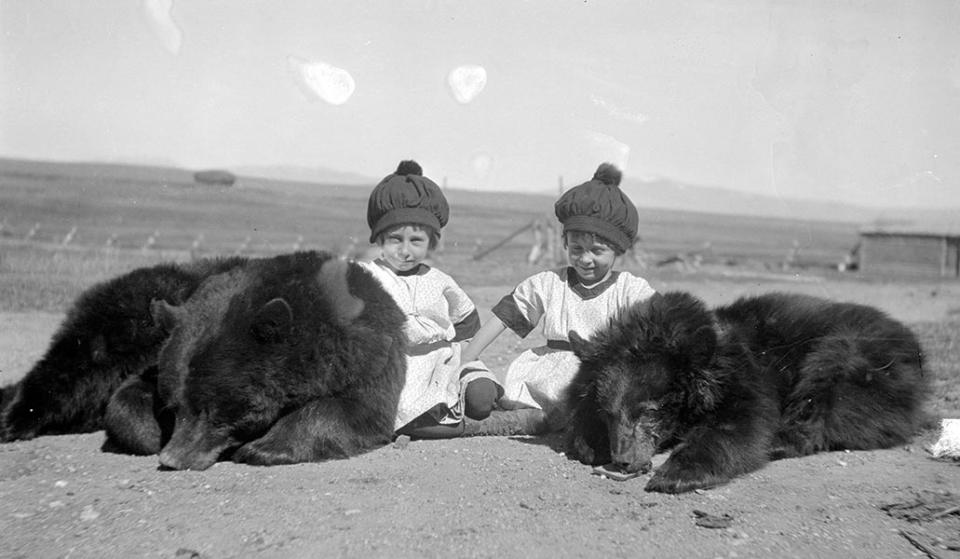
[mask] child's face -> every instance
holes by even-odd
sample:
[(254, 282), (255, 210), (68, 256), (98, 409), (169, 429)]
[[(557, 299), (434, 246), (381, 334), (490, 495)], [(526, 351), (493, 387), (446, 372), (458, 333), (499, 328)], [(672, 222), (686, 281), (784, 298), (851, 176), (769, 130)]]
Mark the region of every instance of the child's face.
[(593, 235), (574, 232), (568, 232), (566, 238), (568, 260), (582, 283), (590, 285), (606, 278), (615, 263), (617, 256), (614, 250), (609, 246), (597, 240)]
[(382, 237), (381, 245), (383, 260), (394, 272), (405, 272), (414, 268), (422, 262), (428, 255), (430, 241), (428, 231), (408, 225), (404, 225), (385, 233)]

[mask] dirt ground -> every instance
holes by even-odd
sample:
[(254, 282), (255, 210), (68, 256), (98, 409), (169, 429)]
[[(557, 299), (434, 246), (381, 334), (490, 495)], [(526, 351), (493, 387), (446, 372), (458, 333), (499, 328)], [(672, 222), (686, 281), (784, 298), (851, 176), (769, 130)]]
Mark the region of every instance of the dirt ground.
[[(645, 476), (621, 483), (597, 476), (559, 451), (557, 438), (470, 438), (457, 440), (400, 442), (350, 460), (267, 468), (220, 463), (205, 472), (159, 472), (156, 457), (133, 457), (101, 453), (102, 433), (52, 437), (0, 445), (0, 557), (154, 557), (177, 558), (268, 557), (720, 557), (960, 557), (946, 546), (960, 544), (960, 515), (957, 511), (916, 521), (893, 513), (918, 500), (934, 511), (956, 506), (960, 488), (960, 464), (933, 460), (926, 450), (938, 433), (929, 431), (907, 446), (868, 452), (838, 452), (776, 462), (720, 488), (676, 496), (645, 493)], [(720, 278), (692, 283), (681, 278), (654, 284), (658, 290), (689, 289), (713, 304), (728, 302), (741, 293), (786, 289), (877, 305), (904, 322), (957, 320), (960, 310), (960, 283), (899, 284), (821, 281), (815, 278)], [(62, 316), (48, 313), (0, 313), (0, 383), (5, 384), (23, 375), (42, 354)], [(505, 338), (485, 356), (492, 367), (502, 367), (524, 342)], [(510, 288), (469, 290), (481, 308), (488, 308)]]

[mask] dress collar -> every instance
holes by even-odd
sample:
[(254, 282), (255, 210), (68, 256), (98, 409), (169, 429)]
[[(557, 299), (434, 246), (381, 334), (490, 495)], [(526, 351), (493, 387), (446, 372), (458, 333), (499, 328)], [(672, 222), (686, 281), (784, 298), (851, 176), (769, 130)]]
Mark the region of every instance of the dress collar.
[(566, 268), (567, 283), (569, 288), (583, 300), (587, 300), (595, 298), (602, 294), (611, 286), (616, 283), (620, 271), (612, 270), (606, 279), (588, 288), (581, 283), (573, 267)]
[(390, 272), (395, 275), (403, 277), (407, 276), (424, 275), (429, 271), (429, 266), (425, 264), (421, 263), (407, 271), (399, 272), (392, 269), (384, 262), (378, 258), (374, 262), (383, 269)]

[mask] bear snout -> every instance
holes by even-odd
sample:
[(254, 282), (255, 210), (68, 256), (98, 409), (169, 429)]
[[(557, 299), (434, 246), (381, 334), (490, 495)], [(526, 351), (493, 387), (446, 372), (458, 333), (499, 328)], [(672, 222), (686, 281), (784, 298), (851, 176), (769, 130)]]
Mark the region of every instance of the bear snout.
[(621, 427), (616, 427), (611, 430), (610, 442), (611, 450), (611, 462), (623, 470), (632, 473), (647, 473), (652, 467), (651, 460), (655, 452), (656, 448), (653, 438), (644, 431), (633, 425)]
[(204, 420), (196, 418), (178, 421), (171, 439), (160, 452), (159, 459), (162, 468), (176, 470), (205, 470), (212, 466), (218, 459), (221, 453), (230, 446), (230, 441), (225, 437), (219, 436), (211, 431)]

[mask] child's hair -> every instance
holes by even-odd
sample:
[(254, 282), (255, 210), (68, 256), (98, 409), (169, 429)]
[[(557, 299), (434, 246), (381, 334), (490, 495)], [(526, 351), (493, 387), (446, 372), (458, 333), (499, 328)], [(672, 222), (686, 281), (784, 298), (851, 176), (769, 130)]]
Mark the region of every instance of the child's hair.
[(563, 247), (566, 249), (568, 245), (568, 235), (574, 235), (589, 240), (590, 243), (598, 243), (606, 246), (613, 250), (616, 256), (622, 256), (626, 251), (617, 244), (612, 242), (608, 239), (598, 234), (590, 232), (574, 230), (565, 230), (563, 233)]
[(424, 231), (428, 234), (429, 242), (428, 246), (429, 250), (434, 250), (438, 245), (440, 238), (440, 233), (434, 228), (428, 225), (417, 223), (401, 223), (384, 230), (378, 233), (374, 241), (378, 245), (382, 245), (386, 237), (391, 233), (406, 226), (410, 226), (417, 231)]

